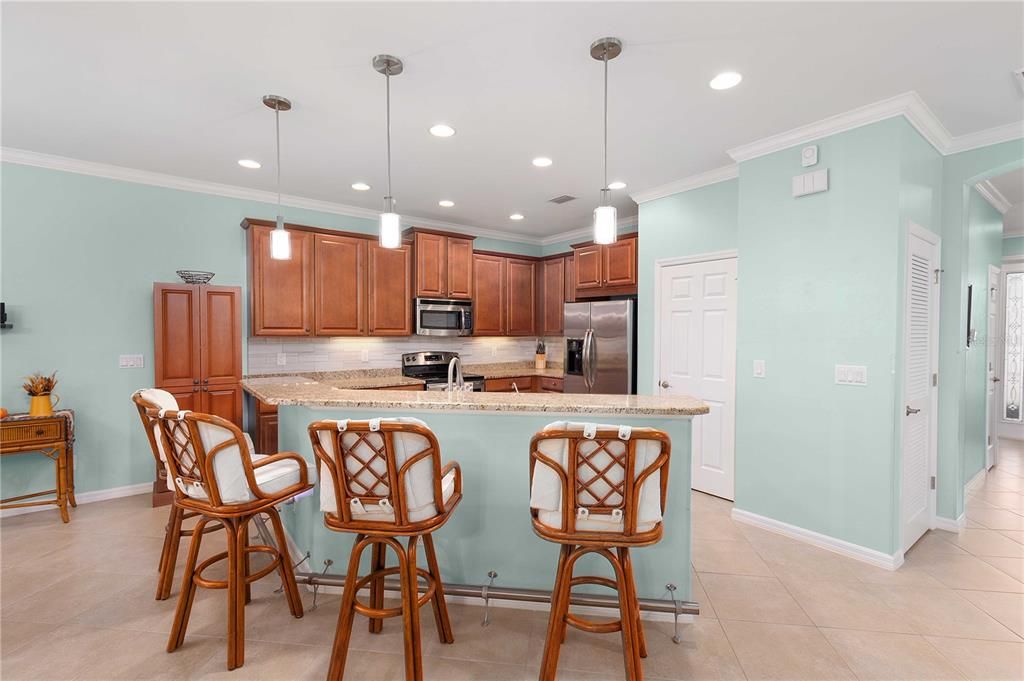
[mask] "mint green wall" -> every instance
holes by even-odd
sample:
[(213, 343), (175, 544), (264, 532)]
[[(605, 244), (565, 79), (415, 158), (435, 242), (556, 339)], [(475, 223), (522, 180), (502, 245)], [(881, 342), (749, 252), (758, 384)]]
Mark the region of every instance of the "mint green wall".
[(1024, 255), (1024, 236), (1020, 237), (1011, 237), (1003, 239), (1002, 248), (1002, 257), (1008, 257)]
[[(177, 282), (176, 269), (203, 269), (216, 272), (214, 284), (245, 286), (245, 236), (238, 223), (245, 217), (273, 219), (277, 209), (272, 205), (5, 163), (0, 166), (2, 201), (0, 237), (0, 299), (4, 300), (14, 328), (0, 333), (0, 404), (14, 412), (28, 409), (20, 378), (31, 372), (57, 370), (62, 405), (76, 409), (76, 490), (85, 492), (151, 481), (152, 459), (129, 396), (133, 390), (153, 384), (152, 282)], [(36, 455), (3, 457), (2, 497), (51, 488), (53, 467)], [(298, 223), (368, 233), (376, 231), (375, 221), (285, 207), (286, 220)], [(145, 369), (117, 369), (118, 354), (143, 353)], [(483, 238), (477, 246), (517, 252), (537, 247)]]
[(653, 308), (654, 292), (655, 262), (660, 259), (695, 255), (737, 249), (738, 200), (739, 180), (729, 180), (641, 204), (639, 217), (638, 270), (638, 393), (656, 394), (653, 372), (654, 321), (656, 312)]
[(968, 283), (973, 285), (973, 327), (977, 330), (978, 341), (966, 350), (965, 405), (966, 410), (964, 462), (964, 480), (968, 481), (983, 468), (985, 462), (986, 442), (987, 350), (990, 336), (998, 334), (998, 330), (989, 331), (987, 315), (988, 266), (1001, 266), (1002, 254), (1002, 215), (975, 190), (969, 191), (967, 221), (969, 238)]
[[(895, 340), (899, 331), (898, 264), (900, 236), (900, 120), (889, 120), (818, 140), (820, 164), (830, 170), (829, 192), (795, 199), (791, 195), (790, 177), (802, 172), (799, 149), (790, 149), (741, 163), (739, 183), (739, 241), (736, 467), (736, 507), (886, 553), (894, 552), (894, 482)], [(867, 386), (839, 386), (834, 382), (834, 364), (867, 365)], [(754, 379), (749, 369), (756, 358), (766, 360), (767, 379)]]
[(543, 251), (540, 245), (509, 241), (485, 237), (479, 237), (474, 240), (474, 250), (492, 251), (537, 257), (542, 255)]
[(969, 238), (967, 211), (969, 197), (973, 186), (980, 180), (1024, 166), (1024, 140), (1015, 140), (946, 156), (943, 160), (942, 213), (942, 281), (940, 329), (939, 410), (937, 513), (943, 518), (956, 519), (964, 512), (963, 487), (966, 481), (964, 455), (966, 444), (967, 393), (965, 384), (967, 351), (963, 341), (966, 330), (966, 288), (968, 280)]

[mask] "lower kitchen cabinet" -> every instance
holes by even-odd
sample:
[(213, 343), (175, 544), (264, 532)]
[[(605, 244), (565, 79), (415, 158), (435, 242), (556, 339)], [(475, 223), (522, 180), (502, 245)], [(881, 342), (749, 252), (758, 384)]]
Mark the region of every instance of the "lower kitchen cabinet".
[(517, 392), (533, 392), (534, 386), (534, 377), (530, 376), (520, 376), (520, 377), (485, 379), (485, 392)]

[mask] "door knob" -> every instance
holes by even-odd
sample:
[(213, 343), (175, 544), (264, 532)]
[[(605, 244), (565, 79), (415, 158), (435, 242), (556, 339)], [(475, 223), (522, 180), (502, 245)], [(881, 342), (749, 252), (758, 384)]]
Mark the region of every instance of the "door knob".
[(662, 379), (659, 384), (661, 388), (668, 388), (671, 386), (670, 385), (667, 381), (663, 380)]
[(911, 406), (906, 406), (906, 415), (908, 416), (919, 413), (922, 410), (909, 407)]

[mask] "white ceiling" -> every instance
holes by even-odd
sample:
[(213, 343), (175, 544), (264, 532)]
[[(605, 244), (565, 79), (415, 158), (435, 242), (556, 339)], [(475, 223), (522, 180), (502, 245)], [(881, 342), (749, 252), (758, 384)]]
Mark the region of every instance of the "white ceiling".
[[(8, 147), (264, 190), (273, 190), (273, 119), (259, 98), (270, 91), (292, 98), (295, 108), (282, 116), (283, 192), (377, 210), (384, 192), (383, 77), (371, 70), (371, 56), (385, 51), (404, 59), (407, 70), (392, 82), (394, 193), (401, 213), (539, 237), (585, 226), (601, 187), (601, 65), (589, 57), (590, 42), (608, 34), (623, 39), (625, 52), (610, 67), (610, 180), (626, 180), (629, 189), (616, 192), (620, 216), (636, 213), (627, 195), (728, 164), (724, 150), (910, 90), (916, 90), (955, 137), (1024, 119), (1024, 100), (1010, 73), (1024, 64), (1024, 3), (605, 3), (221, 4), (151, 3), (2, 3), (2, 145)], [(706, 85), (710, 78), (726, 68), (743, 72), (744, 82), (732, 91), (714, 92)], [(433, 138), (426, 128), (442, 120), (459, 130), (452, 139)], [(567, 192), (580, 200), (557, 207), (545, 200)], [(551, 156), (555, 165), (541, 170), (530, 165), (534, 155)], [(252, 157), (264, 163), (262, 170), (243, 170), (235, 162)], [(374, 185), (368, 193), (349, 189), (356, 180)], [(516, 210), (528, 219), (513, 224), (506, 217)], [(453, 209), (438, 208), (439, 198), (456, 201)]]
[(1024, 202), (1024, 167), (998, 176), (990, 178), (988, 182), (993, 185), (1008, 203), (1012, 205)]

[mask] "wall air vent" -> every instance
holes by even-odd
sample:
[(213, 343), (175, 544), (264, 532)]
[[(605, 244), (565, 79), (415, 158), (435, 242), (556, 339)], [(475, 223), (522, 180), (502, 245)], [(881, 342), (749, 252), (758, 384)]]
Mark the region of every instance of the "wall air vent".
[(576, 197), (569, 195), (562, 195), (549, 199), (548, 202), (556, 204), (563, 204), (572, 201), (576, 199)]

